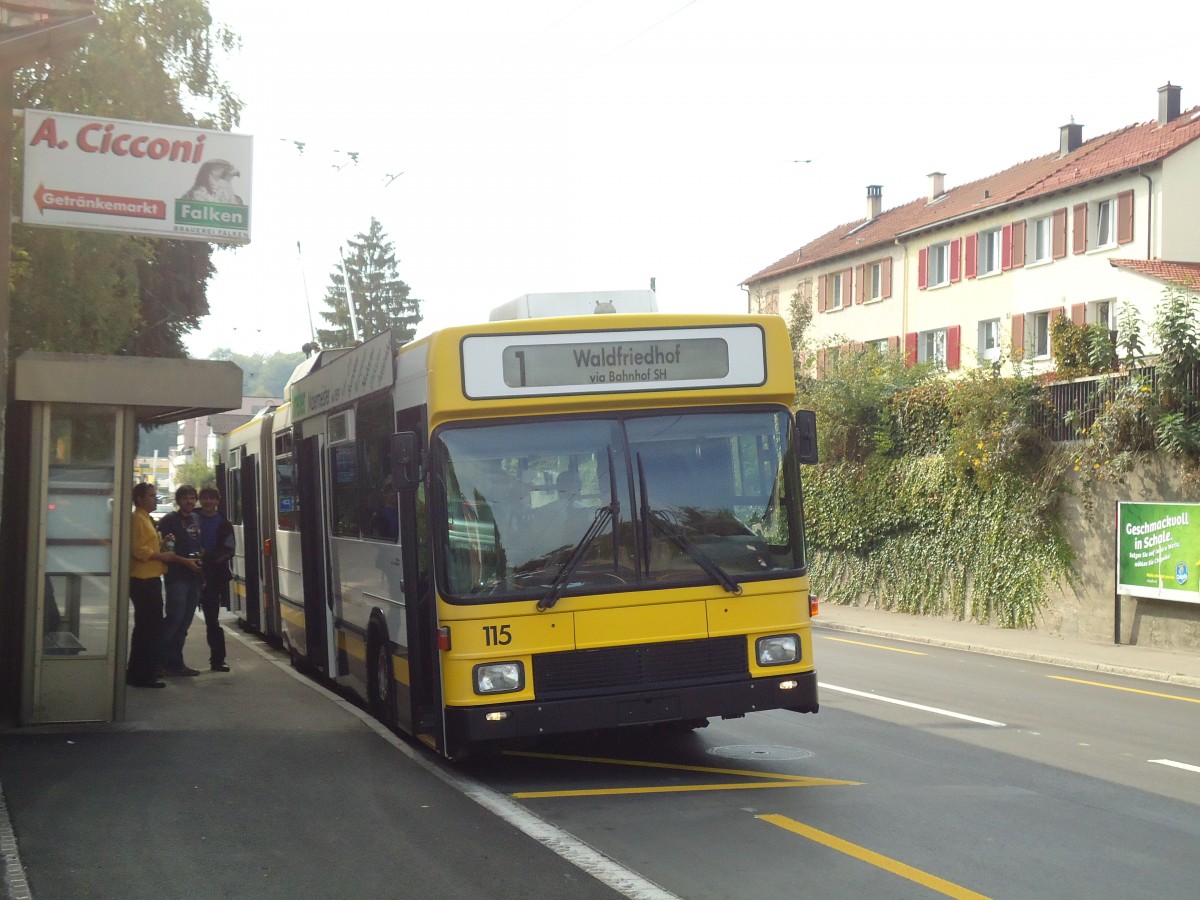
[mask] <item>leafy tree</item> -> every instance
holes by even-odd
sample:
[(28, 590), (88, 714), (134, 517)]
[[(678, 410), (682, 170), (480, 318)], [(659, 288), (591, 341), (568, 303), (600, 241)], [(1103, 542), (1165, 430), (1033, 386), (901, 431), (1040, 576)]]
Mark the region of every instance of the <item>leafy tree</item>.
[(367, 233), (360, 233), (347, 243), (352, 252), (344, 258), (344, 274), (341, 265), (332, 272), (325, 299), (329, 310), (320, 313), (331, 328), (318, 330), (318, 342), (325, 347), (351, 346), (354, 342), (352, 323), (346, 296), (346, 286), (348, 277), (360, 339), (366, 340), (390, 328), (395, 339), (402, 343), (411, 339), (422, 318), (419, 299), (409, 297), (410, 287), (399, 278), (393, 242), (388, 241), (380, 223), (373, 216)]
[[(211, 261), (212, 247), (209, 243), (68, 230), (13, 227), (12, 316), (10, 343), (14, 356), (26, 349), (184, 357), (183, 337), (209, 312), (205, 285), (215, 270)], [(229, 130), (238, 123), (242, 103), (216, 73), (213, 55), (234, 50), (240, 41), (227, 29), (215, 26), (205, 0), (96, 0), (96, 12), (101, 24), (86, 45), (73, 52), (16, 72), (13, 92), (18, 106), (167, 124)]]
[(194, 486), (198, 489), (207, 485), (215, 484), (215, 471), (208, 461), (201, 458), (195, 458), (181, 464), (177, 467), (174, 479), (176, 486), (187, 484)]
[(211, 359), (232, 361), (243, 370), (243, 396), (283, 398), (285, 385), (295, 369), (305, 358), (304, 352), (242, 355), (227, 348), (219, 348), (210, 355)]

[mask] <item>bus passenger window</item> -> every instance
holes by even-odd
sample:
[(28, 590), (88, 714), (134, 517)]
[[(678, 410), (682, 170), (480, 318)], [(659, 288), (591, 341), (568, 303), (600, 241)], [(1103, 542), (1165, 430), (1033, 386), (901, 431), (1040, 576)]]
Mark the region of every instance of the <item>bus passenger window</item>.
[(355, 444), (351, 442), (330, 448), (329, 453), (331, 504), (331, 517), (333, 533), (338, 536), (359, 538), (360, 534), (357, 513), (357, 465)]

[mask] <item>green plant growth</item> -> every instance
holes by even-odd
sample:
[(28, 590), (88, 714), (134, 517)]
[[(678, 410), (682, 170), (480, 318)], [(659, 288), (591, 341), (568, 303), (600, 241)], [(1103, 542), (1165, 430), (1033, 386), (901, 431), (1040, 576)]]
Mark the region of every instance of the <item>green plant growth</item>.
[(830, 602), (852, 604), (865, 598), (878, 607), (913, 613), (948, 614), (1013, 628), (1034, 625), (1053, 582), (1074, 580), (1073, 552), (1066, 538), (1060, 501), (1075, 485), (1122, 478), (1140, 454), (1156, 449), (1195, 476), (1200, 470), (1200, 301), (1194, 293), (1169, 287), (1158, 305), (1153, 331), (1160, 349), (1157, 359), (1143, 360), (1142, 326), (1134, 307), (1126, 302), (1119, 311), (1116, 341), (1104, 326), (1080, 327), (1062, 318), (1053, 324), (1052, 339), (1060, 374), (1097, 376), (1088, 409), (1067, 413), (1082, 439), (1053, 445), (1036, 425), (1051, 416), (1043, 385), (1032, 377), (999, 378), (996, 369), (981, 368), (954, 379), (869, 352), (840, 352), (819, 381), (805, 383), (797, 404), (817, 411), (822, 463), (806, 471), (805, 498), (814, 592)]
[(1125, 353), (1127, 372), (1100, 380), (1088, 411), (1072, 410), (1064, 418), (1079, 429), (1082, 438), (1072, 446), (1073, 470), (1082, 483), (1121, 480), (1140, 454), (1154, 449), (1179, 464), (1184, 474), (1193, 477), (1200, 471), (1200, 396), (1200, 300), (1193, 294), (1176, 287), (1168, 287), (1158, 305), (1153, 330), (1160, 348), (1151, 377), (1147, 370), (1134, 369), (1135, 351), (1141, 348), (1141, 327), (1135, 311), (1127, 304), (1119, 315), (1118, 344)]
[(202, 458), (195, 458), (178, 466), (176, 470), (174, 480), (177, 485), (190, 484), (198, 489), (207, 485), (215, 485), (215, 472), (212, 466)]
[(1118, 365), (1118, 346), (1113, 337), (1113, 333), (1102, 323), (1077, 324), (1060, 315), (1051, 325), (1051, 338), (1052, 354), (1057, 366), (1057, 376), (1069, 379), (1101, 374), (1113, 371)]
[(1073, 577), (1073, 555), (1057, 514), (1063, 487), (1060, 456), (1034, 426), (1042, 389), (1030, 379), (997, 377), (989, 367), (953, 382), (925, 367), (906, 367), (900, 355), (865, 352), (842, 354), (801, 403), (817, 410), (823, 463), (806, 472), (805, 501), (813, 559), (813, 590), (830, 602), (852, 604), (867, 596), (878, 607), (913, 613), (948, 614), (1009, 627), (1032, 627), (1045, 600), (1048, 584)]

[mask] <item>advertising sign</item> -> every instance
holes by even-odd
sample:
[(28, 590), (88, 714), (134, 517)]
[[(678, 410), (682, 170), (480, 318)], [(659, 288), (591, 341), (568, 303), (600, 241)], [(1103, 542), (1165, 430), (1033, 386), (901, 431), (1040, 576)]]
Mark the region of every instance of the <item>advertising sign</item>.
[(32, 226), (75, 228), (239, 244), (250, 241), (252, 136), (215, 131), (25, 109), (23, 223)]
[[(1200, 603), (1200, 504), (1123, 502), (1118, 504), (1117, 525), (1117, 593), (1132, 596)], [(1191, 524), (1192, 516), (1196, 516), (1196, 525)]]

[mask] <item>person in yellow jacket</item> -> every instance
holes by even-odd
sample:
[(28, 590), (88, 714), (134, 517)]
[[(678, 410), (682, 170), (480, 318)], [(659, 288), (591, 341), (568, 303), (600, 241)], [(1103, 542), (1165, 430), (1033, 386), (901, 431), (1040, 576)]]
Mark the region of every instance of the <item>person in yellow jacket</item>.
[(130, 597), (134, 613), (134, 625), (130, 645), (126, 682), (134, 687), (163, 688), (166, 684), (157, 678), (162, 663), (160, 653), (163, 610), (162, 577), (166, 570), (166, 563), (177, 560), (175, 553), (162, 550), (159, 533), (150, 515), (157, 505), (156, 489), (152, 483), (139, 483), (133, 487), (132, 497), (134, 506), (131, 533)]

